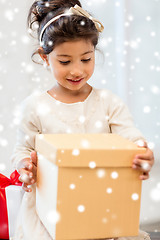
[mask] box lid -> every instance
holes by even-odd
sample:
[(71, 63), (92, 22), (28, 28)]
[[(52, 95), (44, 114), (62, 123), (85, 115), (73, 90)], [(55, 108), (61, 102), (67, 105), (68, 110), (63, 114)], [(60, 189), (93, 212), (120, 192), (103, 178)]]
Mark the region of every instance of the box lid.
[(132, 161), (135, 155), (139, 153), (145, 153), (146, 149), (144, 148), (140, 148), (134, 143), (116, 134), (37, 134), (36, 137), (36, 143), (35, 145), (36, 151), (52, 162), (60, 167), (88, 167), (92, 168), (99, 167), (129, 167), (132, 165)]

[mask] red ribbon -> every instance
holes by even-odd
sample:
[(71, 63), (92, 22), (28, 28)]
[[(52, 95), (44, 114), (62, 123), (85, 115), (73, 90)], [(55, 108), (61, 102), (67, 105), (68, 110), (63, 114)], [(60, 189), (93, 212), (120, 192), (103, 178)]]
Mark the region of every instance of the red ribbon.
[(0, 239), (9, 239), (9, 234), (8, 221), (8, 217), (7, 206), (6, 199), (5, 188), (10, 185), (16, 185), (21, 186), (22, 184), (23, 183), (19, 181), (19, 173), (15, 170), (10, 176), (10, 178), (8, 178), (5, 176), (1, 174), (0, 175)]

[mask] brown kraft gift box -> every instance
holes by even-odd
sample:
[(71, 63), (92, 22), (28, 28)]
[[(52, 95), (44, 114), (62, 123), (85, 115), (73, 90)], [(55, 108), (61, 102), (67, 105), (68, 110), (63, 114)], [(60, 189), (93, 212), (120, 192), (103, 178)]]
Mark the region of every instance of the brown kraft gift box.
[(135, 155), (139, 153), (144, 153), (146, 149), (137, 147), (134, 143), (115, 134), (40, 134), (36, 136), (36, 150), (38, 154), (37, 183), (36, 194), (36, 208), (38, 215), (53, 239), (64, 240), (92, 239), (111, 238), (125, 236), (134, 236), (138, 235), (139, 225), (140, 205), (141, 197), (141, 180), (139, 179), (140, 171), (132, 169), (132, 162)]

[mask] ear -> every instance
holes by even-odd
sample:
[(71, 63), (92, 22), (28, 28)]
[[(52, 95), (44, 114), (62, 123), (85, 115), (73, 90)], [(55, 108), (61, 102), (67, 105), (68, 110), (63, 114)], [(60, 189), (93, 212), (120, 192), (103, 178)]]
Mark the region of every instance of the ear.
[(43, 49), (40, 47), (38, 50), (38, 52), (43, 61), (45, 61), (49, 67), (48, 55), (47, 57), (47, 55), (42, 53)]

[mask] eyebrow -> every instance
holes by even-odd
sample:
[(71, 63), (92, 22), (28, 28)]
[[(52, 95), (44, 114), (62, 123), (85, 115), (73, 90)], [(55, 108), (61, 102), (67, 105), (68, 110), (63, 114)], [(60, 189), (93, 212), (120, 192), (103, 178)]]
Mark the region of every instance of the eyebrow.
[[(88, 53), (92, 53), (94, 51), (88, 51), (80, 55), (82, 56), (88, 54)], [(56, 55), (59, 56), (68, 57), (72, 57), (72, 56), (64, 54), (59, 54), (61, 55)]]

